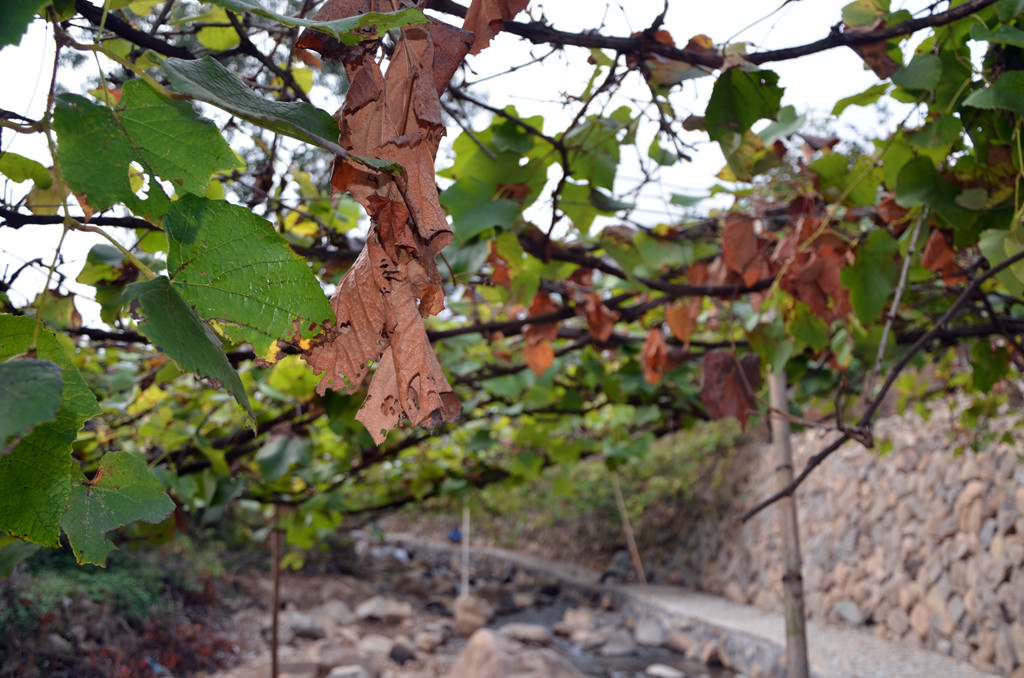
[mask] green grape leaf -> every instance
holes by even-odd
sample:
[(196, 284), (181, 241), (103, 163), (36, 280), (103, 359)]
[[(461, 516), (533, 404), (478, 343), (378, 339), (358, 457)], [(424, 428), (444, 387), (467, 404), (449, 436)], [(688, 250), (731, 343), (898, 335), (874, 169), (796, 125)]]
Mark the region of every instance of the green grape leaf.
[(989, 29), (982, 24), (975, 24), (971, 26), (970, 35), (972, 40), (985, 41), (995, 43), (1012, 45), (1018, 47), (1024, 47), (1024, 31), (1018, 28), (1007, 25), (1000, 25), (994, 30)]
[(916, 54), (909, 64), (896, 71), (891, 78), (892, 82), (907, 89), (916, 90), (926, 90), (935, 88), (941, 79), (942, 71), (941, 59), (937, 55), (930, 53)]
[(813, 312), (807, 304), (797, 301), (792, 313), (786, 319), (785, 328), (786, 334), (809, 345), (813, 350), (820, 351), (827, 347), (829, 340), (829, 326), (820, 316)]
[(276, 362), (278, 340), (301, 342), (319, 335), (324, 324), (335, 317), (329, 303), (312, 272), (267, 221), (244, 208), (193, 195), (186, 195), (172, 205), (164, 220), (169, 246), (167, 266), (174, 287), (204, 320), (211, 322), (230, 343), (248, 342), (252, 345), (259, 361)]
[(248, 397), (239, 377), (230, 364), (217, 337), (174, 288), (166, 277), (160, 276), (152, 280), (134, 283), (126, 287), (123, 294), (124, 302), (139, 321), (139, 331), (177, 363), (183, 370), (196, 372), (200, 377), (210, 380), (215, 387), (224, 386), (251, 417), (255, 419)]
[[(58, 134), (58, 149), (65, 180), (76, 193), (83, 194), (94, 209), (102, 210), (122, 201), (136, 213), (160, 217), (170, 205), (156, 178), (167, 180), (181, 193), (204, 193), (214, 173), (236, 168), (239, 161), (214, 124), (198, 115), (189, 103), (166, 99), (141, 80), (133, 79), (124, 84), (121, 102), (113, 109), (73, 94), (60, 94), (54, 116), (54, 127)], [(133, 162), (137, 162), (150, 177), (149, 195), (143, 200), (132, 190), (129, 174)]]
[(0, 363), (0, 393), (4, 394), (0, 402), (0, 456), (8, 453), (14, 447), (9, 445), (12, 439), (16, 440), (28, 433), (37, 425), (52, 420), (56, 417), (61, 404), (63, 389), (62, 367), (51, 361), (35, 359), (16, 359)]
[[(56, 418), (39, 424), (7, 454), (0, 457), (0, 530), (29, 541), (48, 546), (58, 545), (60, 519), (71, 490), (71, 446), (83, 424), (101, 411), (94, 395), (53, 334), (43, 329), (39, 334), (36, 350), (38, 359), (52, 361), (61, 367), (63, 384), (62, 399)], [(35, 330), (35, 322), (32, 318), (1, 315), (0, 320), (0, 361), (24, 353), (30, 348)]]
[(15, 182), (22, 182), (30, 178), (40, 189), (46, 189), (52, 187), (52, 180), (49, 169), (36, 161), (6, 150), (0, 157), (0, 173), (6, 176)]
[(1005, 346), (993, 347), (986, 338), (975, 344), (970, 353), (973, 383), (975, 388), (982, 393), (989, 393), (993, 386), (1007, 376), (1011, 362), (1009, 352)]
[(308, 465), (312, 459), (312, 445), (309, 437), (299, 436), (271, 436), (256, 455), (255, 460), (265, 481), (272, 482), (282, 477), (293, 466), (303, 467)]
[(1024, 0), (998, 0), (995, 5), (997, 15), (1000, 21), (1006, 22), (1016, 17), (1024, 11)]
[(583, 184), (576, 184), (568, 181), (563, 187), (559, 198), (558, 207), (572, 222), (575, 227), (582, 233), (587, 234), (594, 220), (598, 216), (599, 212), (589, 199), (591, 190), (590, 186)]
[(15, 566), (26, 559), (31, 556), (41, 548), (40, 545), (8, 537), (0, 537), (0, 578), (9, 578), (13, 573)]
[(871, 206), (877, 201), (877, 190), (883, 174), (869, 161), (865, 162), (860, 159), (850, 167), (848, 157), (839, 153), (830, 153), (814, 161), (807, 167), (818, 175), (818, 182), (823, 195), (830, 200), (837, 200), (842, 196), (843, 202), (856, 206)]
[(218, 25), (202, 27), (196, 34), (196, 39), (206, 48), (215, 51), (225, 51), (238, 46), (241, 41), (239, 34), (230, 24), (226, 10), (218, 8), (204, 14), (200, 19), (204, 22)]
[(1004, 73), (995, 81), (991, 87), (973, 92), (963, 101), (964, 105), (985, 109), (1002, 109), (1009, 110), (1020, 116), (1024, 116), (1024, 72), (1018, 71), (1009, 71)]
[(537, 477), (544, 468), (545, 460), (544, 456), (530, 449), (526, 449), (517, 453), (508, 460), (504, 466), (512, 475), (520, 477), (527, 480)]
[(842, 12), (843, 21), (850, 26), (857, 26), (872, 25), (889, 11), (889, 0), (855, 0), (843, 7)]
[(481, 233), (497, 226), (507, 230), (514, 224), (520, 210), (519, 204), (509, 199), (493, 199), (492, 189), (483, 181), (471, 175), (458, 180), (440, 195), (440, 203), (452, 217), (456, 243), (465, 243)]
[(765, 145), (761, 137), (748, 129), (744, 134), (727, 133), (719, 141), (722, 152), (726, 159), (727, 166), (719, 173), (718, 177), (729, 181), (751, 181), (753, 177), (779, 165), (780, 161), (773, 148)]
[(658, 164), (664, 166), (673, 166), (680, 158), (673, 152), (661, 147), (656, 136), (651, 142), (648, 148), (647, 155)]
[(889, 87), (888, 83), (881, 83), (872, 86), (863, 92), (840, 99), (834, 106), (832, 110), (832, 115), (837, 116), (850, 106), (867, 106), (875, 103), (888, 91)]
[(874, 323), (883, 309), (895, 282), (898, 273), (897, 264), (893, 257), (898, 252), (899, 244), (886, 230), (873, 230), (858, 247), (854, 264), (842, 270), (840, 275), (842, 284), (850, 290), (851, 305), (859, 320), (866, 325)]
[(127, 452), (109, 452), (102, 459), (93, 480), (87, 482), (78, 470), (79, 481), (74, 485), (61, 525), (68, 538), (79, 564), (89, 563), (104, 566), (109, 552), (117, 548), (104, 536), (108, 532), (135, 521), (158, 523), (174, 511), (174, 504), (143, 458)]
[(806, 122), (806, 115), (798, 115), (793, 106), (785, 106), (780, 109), (775, 120), (770, 123), (763, 129), (759, 133), (765, 145), (771, 145), (777, 140), (788, 137), (796, 133), (803, 127)]
[(615, 177), (620, 159), (620, 146), (628, 142), (619, 139), (618, 133), (624, 129), (628, 130), (631, 121), (618, 119), (613, 112), (611, 117), (589, 116), (587, 120), (564, 135), (562, 141), (569, 150), (570, 171), (575, 178), (588, 181), (591, 187), (599, 187), (613, 190)]
[(266, 383), (288, 398), (303, 401), (311, 400), (316, 395), (316, 387), (319, 382), (320, 378), (313, 373), (305, 362), (298, 356), (291, 355), (284, 358), (274, 365)]
[(49, 4), (50, 0), (0, 0), (0, 15), (3, 19), (0, 23), (0, 48), (10, 45), (18, 45), (28, 26), (34, 19), (36, 13)]
[(368, 39), (375, 38), (394, 28), (428, 22), (426, 16), (417, 9), (407, 9), (389, 13), (371, 12), (364, 13), (357, 16), (329, 21), (320, 21), (286, 16), (267, 10), (259, 3), (254, 0), (209, 0), (214, 4), (236, 12), (246, 12), (290, 26), (309, 28), (329, 35), (346, 45), (356, 45)]
[(925, 157), (915, 157), (906, 162), (898, 172), (896, 183), (896, 202), (903, 207), (913, 207), (931, 203), (935, 200), (939, 176), (932, 161)]
[[(979, 242), (979, 248), (992, 266), (998, 265), (1021, 251), (1022, 247), (1017, 233), (1013, 231), (1008, 232), (1002, 229), (991, 229), (982, 233)], [(1008, 290), (1014, 296), (1024, 295), (1024, 263), (1018, 262), (1008, 268), (1001, 271), (996, 277)]]
[(339, 134), (338, 124), (330, 114), (305, 102), (281, 102), (265, 99), (244, 84), (240, 79), (211, 57), (200, 60), (187, 60), (171, 58), (164, 60), (162, 66), (172, 86), (181, 92), (222, 109), (255, 124), (309, 143), (319, 144), (322, 140), (337, 141)]
[(705, 121), (710, 138), (715, 141), (720, 141), (729, 133), (742, 135), (750, 129), (754, 122), (763, 118), (774, 120), (779, 110), (783, 89), (777, 86), (779, 77), (776, 73), (766, 70), (747, 72), (736, 67), (724, 72), (715, 83), (705, 114)]

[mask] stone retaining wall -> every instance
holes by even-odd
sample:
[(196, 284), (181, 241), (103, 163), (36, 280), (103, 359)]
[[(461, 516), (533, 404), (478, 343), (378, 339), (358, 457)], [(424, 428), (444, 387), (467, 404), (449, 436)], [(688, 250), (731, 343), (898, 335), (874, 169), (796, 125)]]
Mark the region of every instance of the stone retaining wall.
[[(894, 450), (882, 457), (851, 442), (835, 453), (809, 477), (797, 494), (808, 615), (819, 620), (869, 628), (882, 637), (931, 648), (969, 662), (978, 668), (1024, 678), (1024, 466), (1019, 460), (1020, 444), (993, 442), (985, 452), (954, 456), (950, 436), (955, 418), (945, 406), (936, 410), (927, 423), (915, 414), (880, 421), (875, 430), (877, 440), (891, 439)], [(660, 580), (690, 585), (740, 602), (774, 610), (781, 610), (781, 538), (775, 511), (769, 509), (742, 527), (733, 520), (692, 526), (683, 547), (658, 569)], [(751, 451), (746, 462), (749, 481), (734, 513), (769, 495), (774, 485), (770, 447)], [(794, 437), (794, 454), (797, 470), (830, 439), (813, 432)], [(987, 422), (995, 430), (1012, 430), (1011, 419)]]

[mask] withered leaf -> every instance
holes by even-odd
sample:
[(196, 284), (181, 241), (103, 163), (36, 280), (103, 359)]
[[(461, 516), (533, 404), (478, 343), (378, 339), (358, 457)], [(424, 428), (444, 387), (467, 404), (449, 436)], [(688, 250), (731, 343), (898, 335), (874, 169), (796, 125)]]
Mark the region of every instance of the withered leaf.
[(786, 273), (780, 282), (780, 287), (791, 294), (795, 298), (804, 302), (818, 315), (827, 322), (846, 317), (850, 310), (849, 291), (841, 285), (840, 276), (842, 257), (832, 246), (823, 246), (815, 250), (799, 252), (792, 261)]
[(756, 407), (756, 401), (752, 389), (757, 383), (751, 379), (759, 372), (759, 358), (754, 354), (747, 354), (754, 357), (748, 358), (745, 354), (742, 367), (733, 352), (723, 349), (712, 349), (705, 354), (702, 365), (703, 374), (700, 397), (710, 417), (717, 419), (732, 416), (739, 420), (744, 429), (752, 412)]
[(518, 13), (527, 7), (529, 0), (473, 0), (468, 10), (463, 27), (466, 31), (470, 31), (475, 35), (470, 53), (477, 54), (489, 45), (494, 36), (501, 31), (503, 22), (512, 20)]
[(641, 353), (643, 364), (643, 374), (645, 381), (651, 384), (657, 384), (666, 371), (668, 363), (668, 348), (660, 327), (652, 327), (648, 333), (642, 348)]
[(490, 242), (490, 250), (486, 262), (491, 264), (493, 268), (491, 279), (492, 283), (506, 288), (511, 290), (511, 276), (509, 267), (507, 261), (498, 254), (494, 241)]
[[(313, 50), (329, 61), (343, 61), (348, 75), (351, 79), (352, 74), (361, 64), (362, 60), (372, 56), (379, 41), (378, 36), (357, 45), (346, 46), (333, 37), (318, 31), (308, 29), (303, 31), (296, 43), (296, 52), (301, 60), (308, 63), (307, 50)], [(374, 10), (372, 0), (327, 0), (312, 18), (317, 21), (333, 21), (357, 16)]]
[(666, 323), (674, 336), (683, 343), (684, 349), (688, 350), (690, 345), (690, 339), (697, 325), (697, 319), (701, 310), (701, 300), (699, 297), (676, 302), (665, 309)]
[(615, 323), (620, 316), (620, 312), (608, 309), (597, 293), (588, 293), (584, 301), (583, 308), (590, 333), (598, 343), (602, 343), (607, 341), (613, 332)]
[(893, 193), (884, 193), (876, 209), (879, 220), (883, 223), (889, 226), (894, 235), (898, 236), (904, 232), (910, 221), (908, 218), (909, 212), (908, 208), (902, 206), (897, 203)]
[(939, 229), (933, 229), (928, 240), (922, 256), (922, 265), (926, 268), (941, 275), (943, 281), (948, 285), (961, 281), (964, 277), (962, 271), (955, 262), (955, 252), (951, 245), (952, 235)]
[(835, 136), (819, 136), (801, 133), (797, 133), (810, 148), (815, 151), (819, 151), (823, 149), (830, 149), (839, 143), (840, 139)]
[(524, 359), (528, 367), (539, 377), (549, 368), (553, 365), (554, 359), (554, 350), (549, 341), (541, 341), (538, 343), (529, 343), (524, 349)]
[(758, 254), (758, 245), (752, 220), (748, 217), (736, 214), (730, 214), (726, 218), (722, 228), (722, 249), (724, 262), (731, 271), (743, 275), (754, 261)]
[[(901, 66), (887, 54), (887, 43), (884, 39), (879, 41), (867, 43), (851, 47), (879, 79), (889, 79)], [(884, 27), (884, 22), (880, 19), (872, 26), (846, 26), (844, 33), (850, 35), (869, 34), (877, 29)]]
[[(458, 418), (462, 409), (443, 373), (427, 337), (422, 319), (444, 309), (444, 294), (435, 258), (453, 237), (440, 205), (434, 178), (434, 157), (444, 132), (439, 97), (468, 50), (471, 36), (459, 29), (436, 22), (404, 28), (386, 75), (373, 59), (346, 52), (345, 61), (351, 84), (339, 115), (340, 145), (355, 154), (400, 163), (405, 171), (400, 175), (381, 174), (338, 156), (331, 182), (335, 192), (350, 192), (371, 217), (371, 227), (364, 248), (330, 300), (337, 319), (319, 343), (303, 353), (305, 359), (322, 377), (317, 389), (322, 395), (328, 387), (350, 393), (360, 388), (374, 362), (380, 360), (357, 419), (365, 425), (378, 445), (405, 416), (413, 425), (429, 427)], [(368, 9), (361, 0), (333, 0), (329, 11), (357, 13)]]
[[(531, 322), (524, 327), (524, 336), (532, 343), (538, 343), (543, 340), (551, 341), (557, 338), (558, 332), (558, 322), (535, 323)], [(541, 292), (536, 295), (529, 309), (529, 317), (536, 317), (546, 315), (558, 311), (559, 307), (548, 294)]]
[(946, 234), (938, 229), (933, 229), (929, 237), (924, 251), (922, 257), (922, 265), (929, 270), (937, 272), (941, 271), (953, 261), (954, 250), (950, 247)]

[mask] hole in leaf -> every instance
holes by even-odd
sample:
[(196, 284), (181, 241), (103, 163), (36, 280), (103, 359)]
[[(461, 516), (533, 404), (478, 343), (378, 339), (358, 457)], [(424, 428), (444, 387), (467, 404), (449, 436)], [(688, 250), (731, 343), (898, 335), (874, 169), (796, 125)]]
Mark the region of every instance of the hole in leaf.
[(148, 193), (150, 186), (150, 176), (144, 172), (144, 169), (140, 163), (133, 161), (130, 165), (128, 173), (131, 190), (142, 200), (148, 199)]

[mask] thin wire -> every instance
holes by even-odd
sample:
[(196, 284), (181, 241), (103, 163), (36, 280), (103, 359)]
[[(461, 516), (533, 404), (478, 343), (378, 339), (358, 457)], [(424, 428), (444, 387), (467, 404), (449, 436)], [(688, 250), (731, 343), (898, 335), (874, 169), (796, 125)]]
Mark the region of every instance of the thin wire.
[[(38, 91), (38, 86), (41, 79), (43, 69), (46, 62), (46, 58), (41, 58), (39, 67), (32, 91), (25, 108), (26, 114), (25, 116), (28, 120), (28, 114), (31, 110), (32, 104)], [(0, 156), (6, 153), (14, 142), (18, 135), (13, 135), (5, 148), (0, 149)], [(49, 36), (50, 26), (48, 22), (44, 22), (44, 29), (46, 32), (46, 39), (43, 44), (49, 44)]]

